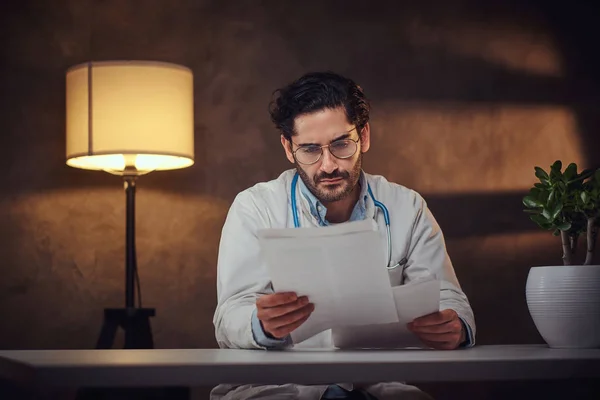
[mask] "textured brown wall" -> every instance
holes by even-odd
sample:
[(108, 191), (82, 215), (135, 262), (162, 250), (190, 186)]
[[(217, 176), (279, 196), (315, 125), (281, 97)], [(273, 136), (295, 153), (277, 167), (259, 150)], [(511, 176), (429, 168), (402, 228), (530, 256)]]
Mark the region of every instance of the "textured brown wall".
[[(535, 228), (521, 211), (520, 198), (532, 182), (534, 165), (548, 166), (557, 158), (589, 165), (598, 161), (596, 144), (590, 139), (600, 124), (594, 113), (598, 81), (588, 73), (596, 62), (583, 40), (589, 36), (561, 10), (545, 9), (534, 4), (515, 6), (509, 2), (453, 1), (384, 2), (312, 1), (261, 1), (62, 0), (3, 2), (0, 143), (0, 316), (0, 348), (89, 348), (94, 345), (104, 307), (123, 304), (124, 196), (119, 178), (104, 173), (76, 170), (65, 166), (64, 73), (69, 66), (89, 60), (144, 59), (178, 62), (191, 68), (195, 76), (196, 165), (189, 169), (151, 174), (139, 180), (137, 211), (138, 261), (145, 305), (158, 308), (153, 324), (157, 348), (215, 346), (212, 323), (216, 295), (215, 284), (217, 250), (221, 226), (234, 194), (256, 182), (276, 177), (288, 165), (266, 112), (272, 90), (309, 70), (333, 69), (356, 79), (372, 100), (373, 145), (364, 168), (417, 190), (426, 197), (446, 234), (448, 248), (459, 278), (475, 309), (480, 344), (541, 342), (528, 314), (523, 293), (529, 266), (561, 262), (557, 240)], [(587, 11), (577, 17), (585, 27)]]

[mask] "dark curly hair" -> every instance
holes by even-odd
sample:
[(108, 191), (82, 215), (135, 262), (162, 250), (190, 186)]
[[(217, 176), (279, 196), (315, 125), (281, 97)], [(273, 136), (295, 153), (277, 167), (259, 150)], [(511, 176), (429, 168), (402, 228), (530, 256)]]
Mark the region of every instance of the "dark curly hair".
[(295, 118), (301, 115), (328, 109), (343, 107), (349, 122), (356, 125), (359, 133), (369, 120), (370, 105), (361, 88), (352, 80), (332, 72), (313, 72), (304, 75), (287, 86), (276, 90), (273, 94), (278, 94), (277, 98), (271, 101), (269, 109), (271, 118), (276, 127), (288, 141), (296, 134), (294, 127)]

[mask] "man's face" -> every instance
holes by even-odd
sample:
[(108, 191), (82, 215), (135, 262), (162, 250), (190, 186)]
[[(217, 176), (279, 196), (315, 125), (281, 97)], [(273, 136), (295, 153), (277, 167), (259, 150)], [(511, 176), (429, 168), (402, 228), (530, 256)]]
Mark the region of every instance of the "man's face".
[[(295, 164), (301, 178), (309, 190), (324, 204), (341, 200), (350, 194), (359, 181), (362, 164), (362, 154), (369, 149), (370, 143), (369, 124), (364, 127), (360, 136), (355, 126), (349, 123), (343, 109), (338, 107), (337, 109), (327, 109), (313, 113), (299, 116), (295, 120), (295, 130), (297, 134), (292, 137), (291, 149), (288, 141), (282, 136), (281, 141), (289, 161)], [(356, 151), (350, 158), (340, 159), (332, 155), (328, 148), (324, 148), (321, 157), (316, 163), (307, 165), (297, 161), (300, 157), (297, 151), (295, 159), (293, 152), (306, 145), (327, 145), (343, 139), (351, 139), (358, 142)]]

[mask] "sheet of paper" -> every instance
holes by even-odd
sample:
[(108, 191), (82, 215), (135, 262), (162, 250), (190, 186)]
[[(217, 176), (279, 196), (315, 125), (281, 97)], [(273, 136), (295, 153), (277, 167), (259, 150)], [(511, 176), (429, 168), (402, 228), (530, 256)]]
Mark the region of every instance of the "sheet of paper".
[(398, 316), (386, 266), (387, 260), (387, 251), (385, 239), (381, 237), (373, 220), (366, 220), (318, 228), (279, 229), (260, 230), (258, 234), (262, 253), (275, 291), (280, 292), (294, 291), (299, 295), (308, 296), (310, 302), (315, 304), (315, 310), (304, 324), (292, 333), (292, 339), (296, 344), (325, 330), (338, 326), (352, 326), (398, 322)]
[(439, 311), (440, 295), (440, 281), (430, 277), (414, 281), (406, 284), (393, 287), (392, 289), (400, 325), (401, 324), (406, 324), (414, 319), (434, 312)]
[(378, 324), (355, 327), (337, 327), (332, 330), (334, 345), (339, 348), (402, 348), (425, 347), (416, 336), (406, 328), (406, 324), (414, 319), (434, 312), (439, 311), (440, 289), (440, 281), (431, 277), (415, 281), (404, 285), (392, 287), (398, 316), (398, 322), (387, 324)]

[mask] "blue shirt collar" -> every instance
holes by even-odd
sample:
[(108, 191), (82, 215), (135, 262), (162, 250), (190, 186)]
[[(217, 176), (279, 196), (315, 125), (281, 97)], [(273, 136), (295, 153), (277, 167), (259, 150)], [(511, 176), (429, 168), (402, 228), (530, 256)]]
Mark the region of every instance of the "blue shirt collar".
[[(311, 214), (315, 217), (321, 226), (326, 226), (331, 224), (326, 219), (327, 209), (306, 186), (303, 181), (299, 178), (298, 183), (300, 191), (309, 204)], [(355, 205), (350, 218), (349, 221), (356, 221), (365, 219), (366, 215), (366, 202), (368, 197), (368, 193), (366, 177), (363, 171), (361, 171), (359, 181), (361, 187), (361, 191), (358, 202)]]

